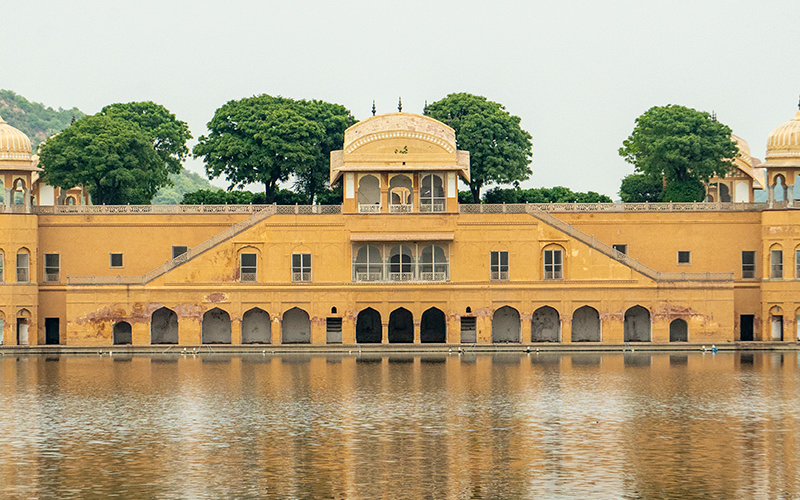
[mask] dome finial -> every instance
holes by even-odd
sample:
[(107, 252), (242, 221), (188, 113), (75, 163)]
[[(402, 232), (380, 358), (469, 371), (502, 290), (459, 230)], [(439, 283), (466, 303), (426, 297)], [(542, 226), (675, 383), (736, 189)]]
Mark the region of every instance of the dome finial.
[(401, 98), (399, 98), (398, 103), (398, 112), (402, 112), (402, 102)]
[(372, 115), (375, 116), (376, 114), (376, 109), (375, 100), (373, 100), (372, 107)]

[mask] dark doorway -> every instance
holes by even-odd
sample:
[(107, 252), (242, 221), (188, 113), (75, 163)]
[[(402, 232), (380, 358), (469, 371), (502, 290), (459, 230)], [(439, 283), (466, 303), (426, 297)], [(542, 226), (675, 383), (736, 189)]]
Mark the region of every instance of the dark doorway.
[(461, 317), (461, 343), (476, 343), (477, 338), (476, 317)]
[(358, 314), (356, 326), (356, 339), (357, 343), (381, 343), (382, 339), (382, 330), (380, 314), (375, 310), (371, 308), (367, 308)]
[(446, 342), (446, 320), (445, 315), (440, 309), (433, 307), (424, 312), (421, 318), (420, 333), (420, 341), (423, 343), (442, 343)]
[(682, 319), (674, 319), (670, 324), (670, 342), (688, 342), (688, 325), (686, 321)]
[(132, 344), (132, 326), (127, 322), (124, 321), (116, 323), (113, 327), (113, 343), (116, 345), (128, 345)]
[(413, 317), (412, 313), (404, 308), (398, 308), (390, 314), (388, 329), (388, 339), (389, 343), (413, 343), (414, 331)]
[(754, 341), (754, 315), (740, 315), (740, 341)]
[(45, 344), (50, 345), (57, 345), (60, 343), (59, 332), (59, 318), (45, 318)]

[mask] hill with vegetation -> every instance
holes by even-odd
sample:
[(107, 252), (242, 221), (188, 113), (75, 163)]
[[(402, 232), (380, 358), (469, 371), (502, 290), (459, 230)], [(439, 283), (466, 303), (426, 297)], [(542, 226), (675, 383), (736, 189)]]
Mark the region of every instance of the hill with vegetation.
[[(25, 133), (31, 141), (34, 153), (41, 142), (69, 126), (74, 121), (86, 115), (76, 107), (69, 109), (48, 107), (43, 104), (30, 101), (24, 97), (10, 90), (0, 90), (0, 115), (7, 123)], [(207, 179), (195, 173), (189, 172), (184, 168), (180, 174), (169, 176), (174, 185), (162, 188), (153, 199), (153, 204), (179, 204), (186, 193), (202, 190), (216, 190)]]

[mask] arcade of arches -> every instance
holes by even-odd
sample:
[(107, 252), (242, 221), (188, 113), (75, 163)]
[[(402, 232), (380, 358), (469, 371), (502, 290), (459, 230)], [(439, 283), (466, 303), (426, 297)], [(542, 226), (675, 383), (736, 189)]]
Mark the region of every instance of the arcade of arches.
[[(603, 321), (598, 310), (590, 305), (583, 305), (575, 309), (570, 317), (565, 317), (554, 307), (542, 306), (525, 316), (512, 306), (502, 306), (496, 309), (489, 319), (491, 323), (491, 344), (516, 343), (603, 342)], [(265, 310), (255, 306), (244, 313), (240, 321), (240, 341), (234, 341), (232, 335), (232, 320), (230, 314), (220, 307), (215, 307), (203, 313), (201, 323), (201, 344), (311, 344), (311, 318), (303, 308), (294, 307), (284, 312), (281, 319), (272, 316)], [(417, 318), (406, 308), (399, 306), (386, 315), (371, 307), (365, 307), (355, 315), (355, 342), (361, 344), (375, 344), (448, 343), (448, 323), (446, 314), (437, 307), (429, 307)], [(150, 315), (150, 344), (179, 344), (179, 316), (171, 309), (162, 306)], [(624, 311), (624, 342), (652, 342), (652, 317), (649, 309), (636, 304)], [(476, 317), (468, 307), (466, 313), (457, 317), (461, 328), (460, 337), (454, 336), (452, 342), (475, 343)], [(669, 342), (686, 342), (690, 340), (689, 324), (685, 318), (673, 318), (669, 324)], [(122, 320), (113, 325), (113, 344), (132, 344), (131, 324)], [(328, 332), (327, 343), (342, 343), (340, 316), (326, 318)], [(273, 322), (280, 323), (280, 337), (272, 338)], [(562, 337), (562, 327), (567, 322), (571, 325), (568, 338)], [(339, 335), (331, 336), (331, 325)]]

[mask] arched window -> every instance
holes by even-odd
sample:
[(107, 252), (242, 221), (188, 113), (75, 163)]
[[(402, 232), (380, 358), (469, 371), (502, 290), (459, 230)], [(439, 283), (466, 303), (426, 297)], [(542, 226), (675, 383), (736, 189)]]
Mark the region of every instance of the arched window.
[(446, 201), (444, 193), (443, 182), (442, 177), (438, 174), (426, 174), (422, 176), (420, 194), (420, 212), (443, 212), (445, 209)]
[(354, 281), (380, 281), (382, 278), (383, 264), (381, 254), (381, 249), (375, 245), (363, 245), (358, 250), (353, 265)]
[(423, 248), (420, 258), (420, 263), (419, 267), (420, 273), (420, 279), (424, 281), (447, 281), (449, 278), (449, 263), (444, 249), (440, 245), (432, 244)]
[(17, 282), (22, 283), (26, 283), (30, 281), (29, 265), (30, 263), (30, 255), (28, 249), (23, 248), (18, 251), (16, 258), (16, 268)]
[(413, 279), (413, 252), (410, 246), (401, 244), (391, 248), (390, 255), (390, 263), (389, 268), (390, 276), (390, 280), (395, 281), (407, 281)]
[(389, 211), (396, 213), (407, 213), (412, 211), (413, 204), (412, 187), (411, 179), (405, 175), (396, 175), (390, 179), (389, 204)]
[(360, 213), (380, 213), (381, 199), (380, 181), (373, 175), (365, 175), (359, 178), (359, 184), (357, 196)]
[(256, 249), (251, 247), (240, 249), (239, 254), (239, 282), (256, 282), (258, 279), (258, 253)]

